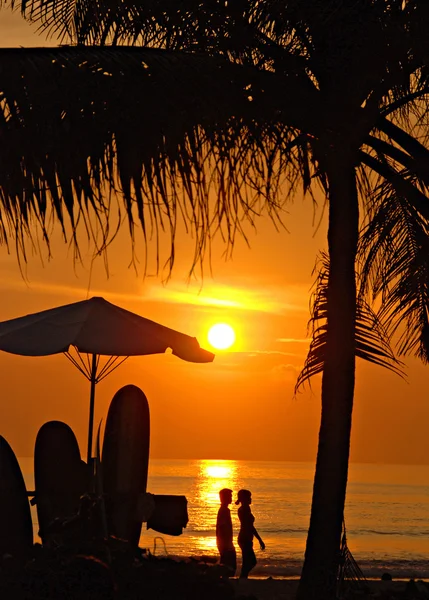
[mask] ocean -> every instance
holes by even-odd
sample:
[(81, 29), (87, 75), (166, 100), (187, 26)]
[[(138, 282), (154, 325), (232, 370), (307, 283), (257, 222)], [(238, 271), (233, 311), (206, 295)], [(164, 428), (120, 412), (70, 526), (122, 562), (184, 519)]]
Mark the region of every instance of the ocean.
[[(226, 486), (234, 490), (234, 501), (237, 489), (244, 488), (252, 491), (252, 511), (255, 516), (255, 525), (266, 545), (266, 551), (260, 551), (257, 541), (255, 547), (258, 563), (251, 576), (298, 577), (301, 569), (309, 520), (314, 466), (310, 463), (242, 461), (238, 460), (152, 460), (149, 469), (148, 491), (153, 493), (186, 495), (188, 502), (189, 524), (180, 537), (162, 536), (143, 526), (140, 545), (159, 555), (186, 557), (217, 556), (215, 533), (216, 516), (219, 505), (218, 491)], [(387, 570), (395, 578), (429, 579), (429, 466), (357, 464), (350, 464), (345, 518), (349, 548), (367, 578), (378, 578)], [(32, 459), (20, 459), (28, 490), (34, 488)], [(234, 530), (238, 533), (237, 507), (232, 503), (231, 508)], [(37, 513), (32, 509), (35, 535), (37, 540)]]

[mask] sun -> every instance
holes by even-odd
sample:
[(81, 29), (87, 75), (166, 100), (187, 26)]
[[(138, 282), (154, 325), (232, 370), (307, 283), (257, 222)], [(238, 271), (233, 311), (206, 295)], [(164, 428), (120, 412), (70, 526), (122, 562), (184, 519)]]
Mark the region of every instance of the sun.
[(211, 345), (215, 348), (221, 350), (226, 349), (232, 346), (235, 341), (235, 333), (233, 329), (230, 325), (222, 323), (218, 323), (211, 327), (208, 333), (208, 340)]

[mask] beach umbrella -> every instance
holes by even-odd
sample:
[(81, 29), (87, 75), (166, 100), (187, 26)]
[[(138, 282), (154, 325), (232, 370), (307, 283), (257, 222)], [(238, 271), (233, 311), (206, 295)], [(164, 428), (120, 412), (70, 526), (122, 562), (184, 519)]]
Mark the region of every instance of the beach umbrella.
[[(15, 354), (29, 356), (41, 356), (64, 353), (71, 361), (90, 381), (90, 399), (88, 441), (88, 463), (91, 459), (92, 449), (95, 390), (96, 383), (105, 377), (130, 356), (164, 353), (167, 349), (171, 349), (174, 355), (189, 362), (204, 363), (213, 361), (214, 354), (201, 348), (197, 339), (164, 326), (113, 304), (100, 297), (94, 297), (87, 300), (65, 305), (5, 321), (0, 322), (0, 350)], [(102, 365), (99, 356), (108, 356), (107, 362)], [(76, 355), (70, 353), (74, 347)]]

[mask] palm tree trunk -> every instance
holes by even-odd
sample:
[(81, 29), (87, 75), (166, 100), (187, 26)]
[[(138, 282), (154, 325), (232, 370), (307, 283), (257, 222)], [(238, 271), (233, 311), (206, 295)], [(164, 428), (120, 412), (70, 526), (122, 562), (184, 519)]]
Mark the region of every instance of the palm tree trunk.
[(355, 373), (355, 342), (356, 296), (355, 263), (357, 246), (359, 213), (355, 170), (352, 158), (345, 153), (332, 152), (330, 156), (325, 155), (324, 160), (329, 186), (329, 225), (328, 238), (330, 266), (327, 303), (328, 323), (327, 347), (322, 382), (322, 412), (310, 522), (303, 568), (297, 596), (298, 600), (332, 600), (336, 594), (336, 584), (347, 481)]

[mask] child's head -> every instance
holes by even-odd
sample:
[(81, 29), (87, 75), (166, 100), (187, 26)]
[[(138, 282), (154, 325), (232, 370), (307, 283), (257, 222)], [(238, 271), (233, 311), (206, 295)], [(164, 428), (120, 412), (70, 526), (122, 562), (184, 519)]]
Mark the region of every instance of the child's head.
[(245, 489), (240, 489), (242, 490), (239, 490), (237, 495), (237, 499), (235, 503), (237, 505), (241, 503), (242, 504), (250, 504), (251, 502), (251, 493), (250, 491)]
[(219, 490), (219, 495), (221, 503), (224, 504), (230, 504), (232, 501), (232, 490), (227, 488), (226, 488)]

